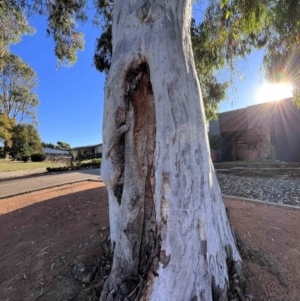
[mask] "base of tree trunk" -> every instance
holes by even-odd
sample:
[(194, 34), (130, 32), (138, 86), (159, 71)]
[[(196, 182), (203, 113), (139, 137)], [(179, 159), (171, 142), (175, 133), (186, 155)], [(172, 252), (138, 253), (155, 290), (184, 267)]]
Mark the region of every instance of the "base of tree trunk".
[[(252, 301), (253, 297), (249, 294), (246, 294), (247, 284), (247, 272), (240, 261), (236, 262), (233, 260), (230, 247), (223, 251), (227, 253), (227, 265), (229, 285), (226, 293), (220, 291), (217, 285), (213, 281), (212, 285), (213, 299), (210, 301)], [(114, 300), (123, 301), (133, 301), (144, 300), (142, 297), (146, 288), (147, 280), (147, 275), (137, 275), (136, 277), (132, 277), (124, 280), (122, 284), (113, 289), (107, 290), (108, 287), (111, 287), (109, 278), (101, 289), (103, 289), (99, 301), (110, 301)], [(102, 277), (106, 278), (110, 276), (111, 270), (106, 267), (111, 268), (113, 253), (113, 247), (109, 236), (102, 242), (102, 249), (104, 252), (102, 263), (106, 268), (105, 273)], [(244, 255), (246, 254), (245, 247), (242, 243), (239, 236), (231, 225), (231, 230), (234, 236), (235, 242), (240, 253)], [(225, 209), (229, 220), (230, 221), (229, 207)], [(224, 295), (224, 298), (220, 298), (221, 295)], [(190, 301), (195, 301), (199, 299), (194, 299)]]
[[(102, 250), (101, 255), (97, 260), (97, 264), (88, 266), (82, 263), (73, 266), (72, 271), (72, 276), (76, 281), (84, 284), (84, 292), (79, 292), (77, 297), (75, 299), (80, 301), (80, 296), (84, 299), (86, 289), (88, 288), (90, 296), (94, 296), (92, 300), (99, 298), (100, 294), (103, 290), (104, 284), (111, 272), (113, 253), (111, 250), (111, 241), (108, 235), (103, 241), (101, 246)], [(252, 296), (248, 294), (245, 294), (247, 281), (248, 273), (241, 265), (229, 260), (228, 259), (229, 274), (228, 272), (229, 282), (229, 289), (224, 300), (231, 301), (252, 301)], [(121, 286), (115, 290), (108, 293), (105, 300), (144, 300), (139, 298), (141, 297), (145, 288), (146, 281), (145, 277), (136, 277), (128, 280), (126, 283), (128, 288), (130, 283), (132, 285), (131, 290), (124, 294), (124, 287)], [(237, 234), (237, 244), (241, 253), (246, 256), (251, 252), (250, 248), (244, 245)], [(212, 287), (212, 290), (216, 290), (216, 295), (218, 292), (216, 287)], [(213, 297), (213, 301), (222, 299)]]

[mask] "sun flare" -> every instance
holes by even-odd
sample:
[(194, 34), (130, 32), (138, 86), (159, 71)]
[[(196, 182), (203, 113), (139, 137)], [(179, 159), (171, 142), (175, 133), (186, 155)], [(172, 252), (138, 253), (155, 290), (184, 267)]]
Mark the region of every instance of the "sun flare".
[(293, 89), (291, 85), (286, 83), (282, 83), (280, 84), (263, 84), (258, 90), (256, 94), (256, 103), (262, 103), (274, 101), (283, 99), (288, 98), (293, 96)]

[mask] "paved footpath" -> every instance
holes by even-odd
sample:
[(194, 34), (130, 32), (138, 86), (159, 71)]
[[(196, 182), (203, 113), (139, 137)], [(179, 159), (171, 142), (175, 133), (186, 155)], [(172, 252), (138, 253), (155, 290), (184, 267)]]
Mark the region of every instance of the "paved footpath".
[(81, 181), (90, 180), (101, 181), (100, 173), (100, 169), (91, 169), (89, 170), (82, 170), (70, 172), (55, 173), (51, 174), (33, 176), (29, 178), (23, 178), (0, 181), (0, 199), (3, 198), (42, 189)]

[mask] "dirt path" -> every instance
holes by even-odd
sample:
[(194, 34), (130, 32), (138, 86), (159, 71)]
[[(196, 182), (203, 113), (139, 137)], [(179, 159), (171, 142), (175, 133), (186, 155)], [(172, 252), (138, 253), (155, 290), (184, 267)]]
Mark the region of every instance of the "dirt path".
[[(107, 194), (103, 183), (97, 182), (83, 182), (44, 190), (6, 199), (0, 200), (0, 271), (0, 300), (9, 301), (23, 301), (46, 300), (60, 301), (71, 300), (81, 301), (86, 300), (97, 300), (98, 291), (92, 290), (90, 284), (83, 284), (74, 280), (71, 271), (73, 266), (79, 263), (94, 265), (101, 256), (101, 243), (104, 237), (109, 233), (108, 224), (108, 213)], [(249, 259), (244, 259), (249, 275), (249, 292), (255, 297), (254, 301), (268, 300), (273, 301), (300, 301), (300, 210), (252, 203), (243, 201), (229, 200), (225, 204), (230, 207), (230, 214), (234, 228), (238, 230), (243, 246), (243, 255)]]

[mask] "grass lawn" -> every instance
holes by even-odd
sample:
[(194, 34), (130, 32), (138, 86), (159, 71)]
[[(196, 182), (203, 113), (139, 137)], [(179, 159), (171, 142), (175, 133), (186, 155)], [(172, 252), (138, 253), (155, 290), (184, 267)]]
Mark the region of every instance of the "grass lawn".
[(55, 167), (62, 166), (66, 165), (64, 163), (48, 162), (28, 162), (16, 161), (0, 160), (0, 172), (12, 171), (16, 171), (34, 169), (45, 168), (46, 170), (46, 167)]

